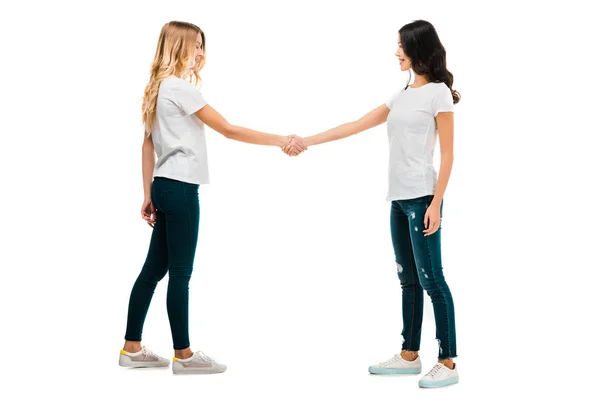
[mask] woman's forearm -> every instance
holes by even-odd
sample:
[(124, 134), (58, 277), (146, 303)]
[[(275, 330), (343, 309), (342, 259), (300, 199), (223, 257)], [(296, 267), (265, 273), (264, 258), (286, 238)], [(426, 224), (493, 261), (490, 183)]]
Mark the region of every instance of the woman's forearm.
[(440, 170), (436, 187), (434, 195), (432, 202), (441, 205), (442, 200), (449, 181), (453, 163), (453, 154), (442, 154), (440, 161)]
[(151, 190), (153, 173), (155, 165), (155, 156), (154, 147), (150, 146), (145, 143), (142, 147), (142, 167), (143, 183), (144, 197), (147, 199), (151, 198)]
[(355, 121), (346, 123), (321, 133), (311, 136), (303, 138), (304, 142), (306, 146), (311, 146), (337, 140), (342, 139), (362, 131), (359, 121)]
[(228, 138), (246, 143), (252, 144), (283, 147), (288, 143), (288, 137), (273, 134), (269, 134), (238, 126), (231, 125), (228, 129), (226, 136)]

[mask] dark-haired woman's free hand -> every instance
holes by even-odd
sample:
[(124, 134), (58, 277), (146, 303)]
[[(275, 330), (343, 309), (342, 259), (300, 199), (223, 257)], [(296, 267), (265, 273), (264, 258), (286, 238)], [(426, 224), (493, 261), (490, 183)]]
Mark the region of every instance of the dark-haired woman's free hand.
[(433, 234), (439, 229), (441, 221), (440, 211), (441, 207), (439, 203), (433, 202), (427, 209), (425, 214), (424, 221), (424, 226), (425, 228), (423, 232), (426, 237)]

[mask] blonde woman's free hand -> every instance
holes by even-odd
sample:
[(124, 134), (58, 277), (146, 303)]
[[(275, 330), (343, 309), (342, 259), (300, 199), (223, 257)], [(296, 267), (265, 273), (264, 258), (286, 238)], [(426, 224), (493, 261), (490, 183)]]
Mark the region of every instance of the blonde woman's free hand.
[(301, 137), (294, 135), (290, 135), (288, 144), (281, 150), (289, 156), (296, 156), (298, 155), (307, 149)]
[(143, 219), (147, 222), (150, 227), (154, 227), (156, 216), (155, 209), (152, 203), (151, 199), (148, 198), (144, 200), (141, 211), (141, 215)]
[(425, 228), (423, 232), (425, 236), (433, 235), (439, 228), (441, 223), (440, 208), (440, 204), (433, 203), (427, 208), (424, 219), (424, 224)]

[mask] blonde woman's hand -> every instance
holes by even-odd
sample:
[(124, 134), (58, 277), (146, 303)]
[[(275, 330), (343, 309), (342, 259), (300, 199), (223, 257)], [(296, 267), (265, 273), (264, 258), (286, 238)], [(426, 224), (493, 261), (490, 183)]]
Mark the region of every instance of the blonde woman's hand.
[(143, 203), (141, 211), (141, 215), (143, 219), (147, 222), (150, 227), (154, 227), (155, 222), (156, 220), (156, 216), (155, 209), (150, 198), (146, 198)]

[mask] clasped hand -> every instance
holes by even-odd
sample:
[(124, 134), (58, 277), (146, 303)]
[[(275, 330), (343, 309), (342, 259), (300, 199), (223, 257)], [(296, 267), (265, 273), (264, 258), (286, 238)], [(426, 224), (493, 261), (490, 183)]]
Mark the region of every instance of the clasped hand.
[(281, 147), (283, 152), (290, 156), (297, 156), (306, 150), (307, 148), (302, 138), (295, 135), (288, 135), (289, 141), (285, 146)]

